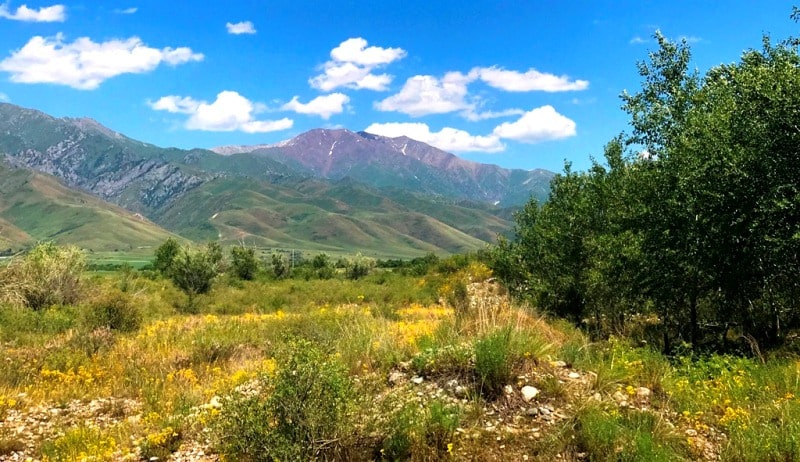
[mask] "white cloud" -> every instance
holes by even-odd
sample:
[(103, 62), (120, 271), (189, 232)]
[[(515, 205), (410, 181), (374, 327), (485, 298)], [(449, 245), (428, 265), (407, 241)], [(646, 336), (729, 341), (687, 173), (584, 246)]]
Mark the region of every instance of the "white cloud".
[(4, 18), (12, 20), (31, 22), (64, 22), (66, 18), (66, 9), (64, 5), (58, 4), (46, 7), (42, 7), (38, 9), (33, 9), (29, 8), (24, 4), (18, 7), (16, 11), (12, 13), (9, 9), (8, 3), (0, 4), (0, 18)]
[(130, 8), (120, 9), (116, 9), (113, 11), (117, 14), (125, 14), (127, 15), (134, 14), (138, 11), (138, 7), (128, 7)]
[(341, 93), (335, 93), (317, 97), (305, 104), (299, 102), (299, 97), (295, 96), (292, 100), (282, 106), (281, 109), (293, 111), (298, 113), (318, 115), (324, 119), (329, 119), (331, 115), (342, 113), (346, 104), (350, 101), (349, 97)]
[(330, 52), (331, 59), (322, 66), (323, 73), (309, 79), (309, 84), (313, 87), (327, 92), (340, 87), (355, 89), (368, 89), (378, 91), (385, 91), (392, 80), (392, 76), (385, 74), (372, 74), (375, 69), (389, 64), (406, 56), (405, 50), (398, 48), (383, 48), (374, 46), (368, 47), (365, 39), (359, 37), (346, 40)]
[(576, 135), (576, 125), (574, 121), (558, 113), (552, 106), (546, 105), (527, 112), (515, 122), (502, 123), (494, 129), (493, 134), (501, 138), (514, 140), (527, 143), (535, 143), (544, 141), (562, 139)]
[(258, 110), (258, 106), (235, 91), (221, 91), (213, 103), (197, 100), (190, 97), (170, 96), (165, 96), (154, 102), (147, 103), (155, 110), (161, 110), (173, 113), (189, 114), (188, 118), (184, 125), (188, 130), (217, 131), (242, 131), (248, 133), (258, 133), (285, 130), (293, 127), (293, 120), (286, 118), (275, 120), (255, 120), (254, 115)]
[(555, 92), (584, 90), (589, 87), (589, 82), (585, 80), (571, 80), (567, 75), (557, 76), (553, 74), (539, 72), (533, 68), (523, 73), (494, 66), (486, 68), (474, 68), (469, 75), (478, 78), (492, 87), (511, 92), (525, 92), (534, 91)]
[(456, 152), (478, 151), (483, 152), (498, 152), (504, 150), (505, 147), (497, 135), (481, 136), (474, 136), (463, 130), (447, 127), (437, 132), (432, 132), (427, 124), (423, 123), (373, 123), (364, 130), (369, 133), (390, 137), (406, 136), (415, 140), (429, 144), (445, 151)]
[(629, 42), (631, 44), (643, 44), (648, 43), (648, 40), (645, 39), (640, 36), (636, 35), (638, 36), (634, 36)]
[(30, 39), (27, 44), (0, 62), (0, 71), (11, 73), (11, 81), (19, 83), (47, 83), (65, 85), (78, 89), (87, 90), (97, 89), (103, 81), (118, 75), (130, 73), (145, 73), (153, 70), (163, 62), (173, 66), (193, 61), (201, 61), (205, 56), (186, 47), (157, 49), (146, 46), (137, 36), (124, 40), (110, 40), (106, 42), (97, 43), (86, 37), (79, 38), (71, 43), (65, 43), (62, 33), (53, 38), (37, 36)]
[(381, 111), (392, 111), (401, 112), (416, 117), (431, 114), (438, 114), (459, 111), (473, 111), (473, 106), (466, 101), (467, 88), (470, 78), (458, 72), (450, 72), (441, 79), (428, 75), (418, 75), (408, 79), (399, 93), (391, 96), (375, 104), (375, 108)]
[(476, 112), (472, 110), (463, 111), (462, 116), (470, 121), (478, 121), (496, 118), (500, 118), (505, 117), (516, 115), (521, 115), (525, 113), (525, 110), (513, 108), (500, 111), (492, 111)]
[(0, 92), (0, 102), (9, 102), (10, 100), (10, 99), (7, 94)]
[(367, 41), (360, 37), (347, 39), (331, 51), (330, 55), (333, 60), (337, 62), (348, 62), (364, 66), (370, 66), (385, 65), (402, 58), (406, 56), (406, 52), (400, 48), (383, 48), (375, 46), (367, 47)]
[(236, 23), (226, 23), (227, 32), (234, 35), (247, 34), (255, 34), (256, 30), (253, 23), (250, 21), (243, 21)]

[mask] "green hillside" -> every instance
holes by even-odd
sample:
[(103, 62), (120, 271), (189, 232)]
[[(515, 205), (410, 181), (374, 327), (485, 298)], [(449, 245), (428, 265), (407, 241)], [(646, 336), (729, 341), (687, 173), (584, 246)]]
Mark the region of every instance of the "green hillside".
[[(231, 244), (242, 241), (262, 247), (292, 248), (328, 252), (349, 252), (358, 251), (388, 257), (413, 257), (427, 252), (446, 253), (471, 251), (483, 248), (488, 237), (483, 227), (473, 235), (442, 220), (424, 214), (367, 187), (346, 182), (338, 184), (310, 181), (288, 187), (236, 177), (227, 177), (211, 181), (185, 194), (160, 213), (160, 224), (194, 240), (218, 240)], [(486, 222), (507, 229), (507, 222), (487, 212), (472, 210), (473, 217), (455, 207), (456, 212), (446, 219), (453, 221), (466, 217), (463, 224)]]
[(12, 167), (0, 161), (0, 244), (1, 250), (18, 250), (36, 241), (52, 240), (62, 244), (74, 244), (93, 252), (108, 252), (119, 251), (131, 254), (152, 252), (152, 248), (170, 236), (168, 232), (140, 216), (87, 194), (68, 188), (53, 177), (26, 169)]

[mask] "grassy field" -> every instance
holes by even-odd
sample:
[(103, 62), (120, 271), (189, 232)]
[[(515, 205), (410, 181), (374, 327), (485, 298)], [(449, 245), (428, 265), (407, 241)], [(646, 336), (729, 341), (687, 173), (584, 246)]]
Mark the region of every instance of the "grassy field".
[(240, 281), (221, 275), (208, 295), (198, 296), (189, 313), (186, 297), (167, 280), (148, 272), (84, 273), (78, 302), (36, 310), (8, 305), (0, 306), (0, 459), (5, 460), (191, 460), (594, 460), (600, 461), (707, 460), (797, 460), (800, 456), (800, 363), (793, 357), (758, 359), (721, 356), (668, 358), (618, 337), (595, 342), (566, 322), (548, 320), (529, 307), (513, 304), (482, 264), (440, 264), (424, 274), (377, 271), (362, 279), (299, 279)]

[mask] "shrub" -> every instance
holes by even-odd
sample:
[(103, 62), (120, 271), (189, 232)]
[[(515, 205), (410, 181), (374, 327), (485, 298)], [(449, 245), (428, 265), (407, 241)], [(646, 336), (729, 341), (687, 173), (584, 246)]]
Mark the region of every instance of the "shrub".
[(169, 275), (169, 271), (174, 261), (177, 257), (181, 249), (177, 240), (173, 238), (168, 238), (163, 244), (156, 249), (152, 266), (157, 271), (164, 275)]
[(141, 325), (143, 316), (140, 309), (134, 303), (131, 295), (118, 289), (113, 289), (103, 293), (90, 303), (88, 312), (85, 318), (90, 329), (106, 328), (123, 332), (131, 332), (137, 330)]
[(82, 296), (81, 275), (86, 266), (85, 257), (81, 250), (74, 246), (60, 247), (51, 242), (39, 244), (21, 259), (12, 261), (2, 272), (0, 279), (0, 300), (19, 306), (24, 306), (37, 310), (53, 305), (75, 304)]
[(291, 273), (291, 268), (288, 260), (285, 256), (281, 254), (273, 253), (271, 257), (271, 268), (273, 276), (277, 279), (283, 279), (289, 277)]
[(234, 275), (238, 278), (244, 280), (253, 280), (257, 274), (258, 268), (258, 261), (255, 255), (255, 249), (242, 246), (233, 247), (230, 252), (231, 256), (231, 268)]
[(512, 349), (512, 329), (507, 327), (495, 331), (478, 340), (475, 345), (475, 370), (481, 394), (490, 399), (500, 395), (504, 386), (508, 383), (512, 376), (512, 369), (515, 358)]
[(375, 260), (371, 258), (362, 256), (359, 252), (355, 257), (348, 259), (345, 265), (345, 273), (348, 279), (354, 280), (359, 279), (369, 274), (369, 273), (375, 266)]
[(172, 262), (168, 272), (171, 279), (175, 285), (186, 293), (191, 299), (194, 295), (207, 293), (211, 288), (214, 279), (218, 273), (222, 258), (221, 251), (218, 244), (210, 242), (204, 250), (194, 250), (184, 247)]
[(325, 458), (335, 452), (337, 439), (343, 435), (347, 411), (352, 398), (350, 380), (343, 365), (334, 358), (322, 352), (310, 342), (305, 340), (293, 340), (278, 356), (278, 363), (285, 365), (278, 370), (276, 376), (262, 375), (259, 380), (262, 393), (235, 393), (227, 399), (222, 409), (218, 423), (220, 436), (219, 449), (229, 460), (261, 461), (284, 460), (308, 460), (316, 458)]
[(440, 455), (446, 452), (449, 443), (452, 443), (454, 433), (459, 424), (461, 415), (460, 409), (456, 406), (448, 405), (439, 400), (435, 400), (428, 405), (425, 432), (426, 443), (437, 451)]
[(330, 259), (327, 254), (321, 253), (314, 257), (311, 263), (312, 267), (317, 278), (322, 279), (328, 279), (332, 278), (335, 273), (333, 265)]

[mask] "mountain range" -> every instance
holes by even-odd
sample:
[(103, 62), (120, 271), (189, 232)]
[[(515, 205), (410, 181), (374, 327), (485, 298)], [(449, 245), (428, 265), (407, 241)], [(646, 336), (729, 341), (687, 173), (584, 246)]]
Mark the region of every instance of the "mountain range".
[[(226, 243), (243, 242), (264, 247), (293, 248), (334, 252), (360, 251), (383, 256), (408, 257), (426, 252), (449, 253), (479, 249), (510, 228), (511, 211), (532, 197), (545, 199), (553, 173), (542, 170), (514, 170), (472, 162), (406, 137), (390, 138), (346, 130), (316, 129), (275, 145), (218, 147), (212, 150), (163, 148), (126, 137), (90, 119), (55, 118), (41, 112), (0, 103), (0, 190), (23, 181), (30, 188), (0, 197), (0, 247), (19, 248), (32, 240), (55, 239), (106, 249), (129, 249), (149, 246), (173, 233), (195, 240), (220, 240)], [(80, 219), (95, 237), (82, 244), (80, 227), (70, 226), (60, 214), (41, 215), (40, 208), (60, 209), (73, 201), (90, 205), (99, 215)], [(32, 225), (34, 215), (49, 216), (53, 226)], [(119, 231), (148, 228), (144, 235)], [(39, 208), (21, 206), (35, 201)]]

